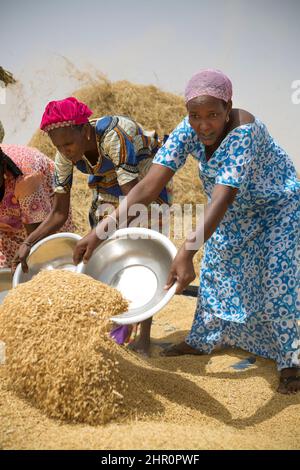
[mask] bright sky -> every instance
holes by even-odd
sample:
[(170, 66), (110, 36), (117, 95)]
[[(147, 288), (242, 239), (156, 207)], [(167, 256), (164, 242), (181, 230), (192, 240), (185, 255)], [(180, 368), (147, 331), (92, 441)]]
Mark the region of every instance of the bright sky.
[(186, 83), (194, 72), (203, 67), (221, 68), (232, 79), (234, 90), (234, 105), (248, 110), (265, 122), (273, 136), (289, 152), (300, 172), (300, 104), (292, 103), (292, 83), (300, 79), (300, 0), (189, 0), (153, 0), (149, 2), (138, 0), (53, 0), (49, 1), (33, 0), (0, 0), (1, 24), (0, 36), (1, 52), (0, 64), (15, 74), (23, 85), (13, 92), (13, 87), (6, 95), (6, 104), (0, 104), (0, 117), (6, 129), (6, 142), (26, 143), (38, 126), (43, 108), (49, 99), (59, 99), (71, 93), (82, 82), (74, 77), (74, 70), (63, 58), (67, 58), (80, 70), (99, 70), (111, 80), (126, 79), (136, 83), (157, 85), (164, 90), (182, 94)]

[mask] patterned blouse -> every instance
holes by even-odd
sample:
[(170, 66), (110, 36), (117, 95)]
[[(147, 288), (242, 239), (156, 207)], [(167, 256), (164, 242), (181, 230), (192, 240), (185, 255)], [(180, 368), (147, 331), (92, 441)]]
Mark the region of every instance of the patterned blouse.
[[(89, 187), (95, 190), (97, 193), (98, 202), (108, 202), (117, 203), (119, 197), (123, 195), (122, 191), (120, 187), (125, 184), (136, 179), (141, 179), (148, 171), (152, 163), (153, 158), (160, 146), (158, 137), (155, 131), (147, 131), (143, 129), (141, 125), (132, 120), (127, 117), (121, 116), (106, 116), (99, 119), (90, 120), (90, 124), (95, 128), (99, 157), (97, 164), (92, 166), (84, 155), (76, 165), (78, 170), (89, 175), (88, 182)], [(55, 192), (66, 192), (70, 191), (72, 184), (73, 164), (57, 151), (55, 162)], [(159, 202), (170, 202), (169, 192), (166, 187), (160, 194)]]
[[(22, 174), (15, 178), (11, 172), (6, 172), (5, 177), (5, 189), (3, 197), (0, 203), (0, 268), (9, 267), (12, 260), (19, 246), (27, 236), (25, 225), (40, 223), (45, 219), (51, 210), (53, 196), (54, 194), (54, 162), (34, 148), (18, 145), (6, 145), (2, 144), (1, 148), (4, 153), (16, 166), (20, 170)], [(74, 227), (69, 216), (69, 218), (61, 231), (73, 231)]]

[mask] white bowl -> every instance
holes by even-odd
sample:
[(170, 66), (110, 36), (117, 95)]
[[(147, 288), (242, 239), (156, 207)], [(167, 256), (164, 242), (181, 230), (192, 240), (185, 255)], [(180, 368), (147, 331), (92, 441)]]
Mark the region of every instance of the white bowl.
[(28, 269), (28, 273), (24, 273), (22, 270), (21, 264), (18, 264), (13, 277), (13, 287), (16, 287), (17, 285), (28, 281), (39, 272), (43, 270), (63, 269), (76, 272), (80, 270), (81, 265), (75, 266), (73, 263), (73, 251), (77, 243), (82, 237), (73, 233), (64, 232), (51, 235), (39, 241), (32, 247), (27, 260)]
[(119, 324), (128, 324), (137, 323), (151, 317), (165, 306), (171, 300), (176, 290), (176, 283), (168, 291), (164, 289), (172, 262), (178, 250), (167, 237), (155, 231), (143, 228), (132, 227), (118, 230), (95, 251), (88, 263), (79, 267), (80, 271), (119, 290), (126, 299), (130, 301), (129, 310), (122, 314), (111, 317), (112, 321)]

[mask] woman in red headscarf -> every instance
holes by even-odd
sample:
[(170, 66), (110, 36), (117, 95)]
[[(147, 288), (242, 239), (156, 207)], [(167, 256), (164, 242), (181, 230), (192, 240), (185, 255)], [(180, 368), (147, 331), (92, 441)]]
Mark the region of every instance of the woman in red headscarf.
[[(93, 198), (89, 213), (91, 229), (119, 204), (119, 198), (129, 193), (132, 188), (143, 178), (151, 167), (153, 158), (160, 146), (156, 131), (145, 131), (141, 125), (128, 117), (120, 116), (105, 116), (98, 119), (90, 119), (92, 112), (86, 105), (72, 96), (63, 100), (48, 103), (41, 121), (41, 129), (47, 132), (58, 151), (55, 160), (55, 195), (53, 209), (44, 222), (27, 238), (26, 242), (29, 246), (48, 235), (58, 230), (65, 221), (69, 210), (73, 171), (75, 165), (79, 171), (89, 175), (88, 183), (93, 192)], [(147, 354), (150, 346), (150, 335), (151, 319), (142, 323), (140, 337), (132, 346), (137, 351)], [(166, 187), (164, 185), (154, 201), (159, 204), (165, 203), (169, 205), (171, 198), (171, 184)], [(26, 259), (29, 251), (28, 246), (23, 245), (19, 251), (18, 255), (24, 271), (27, 270)]]

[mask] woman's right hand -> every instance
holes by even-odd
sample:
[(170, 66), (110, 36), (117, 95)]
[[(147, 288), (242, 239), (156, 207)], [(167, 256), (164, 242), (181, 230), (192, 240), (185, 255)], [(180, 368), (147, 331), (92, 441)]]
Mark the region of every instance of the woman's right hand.
[(28, 271), (27, 258), (28, 258), (31, 248), (31, 247), (23, 243), (24, 244), (21, 244), (12, 262), (12, 272), (14, 272), (18, 264), (21, 263), (23, 273), (27, 273)]
[(88, 262), (94, 251), (101, 243), (101, 240), (97, 237), (96, 230), (94, 229), (80, 240), (76, 244), (73, 254), (73, 261), (76, 266), (81, 262), (85, 264)]
[(193, 262), (193, 257), (192, 253), (187, 251), (183, 245), (177, 254), (171, 266), (165, 289), (170, 289), (173, 284), (177, 282), (176, 294), (180, 294), (196, 277)]

